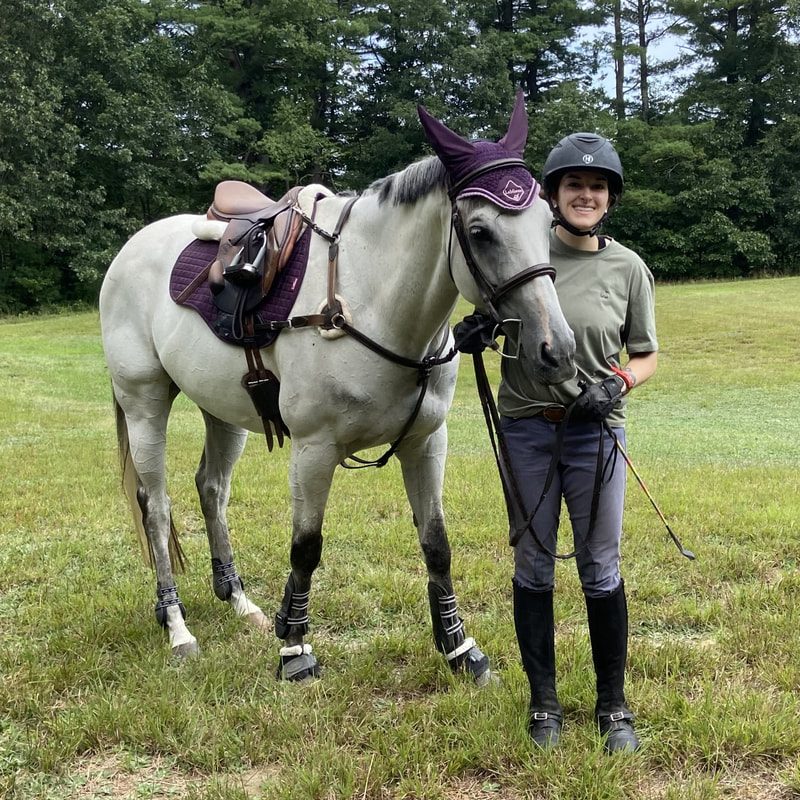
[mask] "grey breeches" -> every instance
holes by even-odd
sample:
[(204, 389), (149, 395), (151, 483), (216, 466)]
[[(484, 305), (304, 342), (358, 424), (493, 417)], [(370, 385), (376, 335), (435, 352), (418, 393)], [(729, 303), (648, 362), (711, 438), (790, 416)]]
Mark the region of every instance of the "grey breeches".
[[(568, 511), (573, 533), (573, 548), (577, 550), (576, 563), (584, 595), (590, 597), (606, 597), (617, 589), (621, 580), (619, 565), (626, 478), (625, 463), (616, 450), (613, 439), (606, 434), (603, 438), (603, 469), (597, 513), (587, 544), (600, 437), (600, 423), (570, 423), (564, 436), (558, 466), (549, 489), (533, 520), (533, 526), (540, 541), (552, 553), (557, 552), (558, 531), (563, 497)], [(528, 515), (539, 502), (557, 442), (558, 426), (539, 417), (513, 419), (503, 417), (502, 429), (511, 462)], [(515, 547), (515, 582), (527, 589), (540, 592), (554, 589), (556, 558), (540, 549), (528, 530)], [(625, 448), (625, 430), (617, 427), (614, 432)]]

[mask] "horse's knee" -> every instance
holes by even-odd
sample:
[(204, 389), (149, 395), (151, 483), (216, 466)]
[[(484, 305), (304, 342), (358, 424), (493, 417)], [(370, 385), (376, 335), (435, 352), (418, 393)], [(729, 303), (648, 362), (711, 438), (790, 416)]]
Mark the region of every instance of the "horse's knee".
[(221, 481), (210, 478), (202, 467), (197, 472), (195, 476), (195, 483), (201, 506), (204, 515), (213, 517), (219, 513), (221, 509), (227, 502), (227, 495), (225, 486)]

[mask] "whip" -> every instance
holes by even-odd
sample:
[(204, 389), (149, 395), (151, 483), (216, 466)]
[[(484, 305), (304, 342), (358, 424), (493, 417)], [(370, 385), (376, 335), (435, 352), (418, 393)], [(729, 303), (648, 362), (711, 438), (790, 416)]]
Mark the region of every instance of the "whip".
[(668, 533), (682, 555), (691, 560), (695, 560), (695, 554), (683, 547), (680, 541), (674, 533), (653, 497), (631, 461), (627, 453), (614, 432), (604, 420), (604, 427), (609, 434), (614, 440), (617, 448), (622, 455), (626, 463), (666, 528)]

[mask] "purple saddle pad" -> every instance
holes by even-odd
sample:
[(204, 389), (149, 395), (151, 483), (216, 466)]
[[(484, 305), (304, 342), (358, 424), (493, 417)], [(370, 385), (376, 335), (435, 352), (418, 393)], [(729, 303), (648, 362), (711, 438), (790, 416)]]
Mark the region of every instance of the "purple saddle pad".
[[(288, 261), (275, 278), (269, 292), (253, 310), (255, 326), (271, 321), (278, 321), (287, 319), (294, 304), (305, 274), (309, 252), (311, 229), (307, 228), (298, 239)], [(206, 241), (195, 239), (180, 254), (172, 270), (169, 289), (171, 298), (176, 301), (181, 294), (216, 257), (219, 245), (218, 241)], [(232, 344), (243, 345), (242, 341), (233, 334), (233, 319), (231, 315), (223, 312), (216, 306), (207, 281), (202, 281), (197, 287), (181, 304), (195, 309), (218, 338)], [(260, 331), (256, 337), (258, 347), (266, 347), (273, 343), (280, 331)]]

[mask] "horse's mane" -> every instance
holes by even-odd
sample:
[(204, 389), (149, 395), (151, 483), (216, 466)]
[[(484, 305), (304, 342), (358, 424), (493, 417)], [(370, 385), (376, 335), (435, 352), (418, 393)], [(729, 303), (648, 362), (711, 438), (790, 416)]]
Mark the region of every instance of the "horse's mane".
[(403, 204), (412, 204), (435, 189), (444, 189), (446, 185), (446, 173), (443, 163), (435, 156), (431, 156), (413, 163), (401, 171), (375, 181), (365, 190), (364, 194), (378, 194), (379, 203), (390, 202), (396, 205)]

